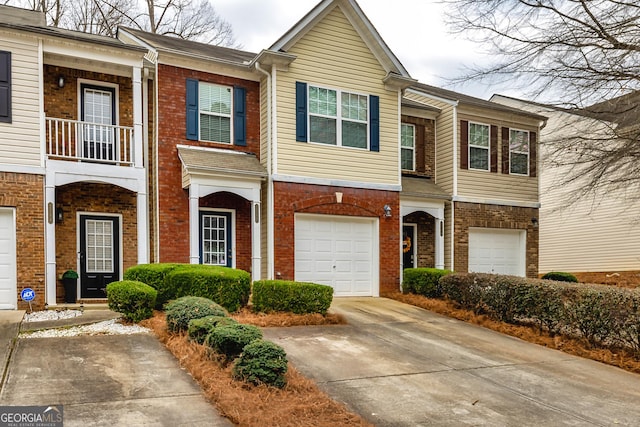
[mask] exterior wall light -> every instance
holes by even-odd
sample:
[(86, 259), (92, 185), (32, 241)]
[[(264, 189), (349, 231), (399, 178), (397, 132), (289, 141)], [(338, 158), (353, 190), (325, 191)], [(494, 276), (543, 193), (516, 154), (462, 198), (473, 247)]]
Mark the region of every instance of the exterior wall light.
[(383, 208), (384, 212), (384, 216), (387, 217), (391, 217), (392, 215), (392, 211), (391, 207), (387, 204), (385, 204)]
[(65, 77), (63, 75), (59, 75), (57, 79), (57, 84), (59, 88), (63, 88), (65, 85)]
[(534, 217), (532, 219), (531, 217), (531, 222), (534, 228), (538, 228), (539, 224), (538, 218)]

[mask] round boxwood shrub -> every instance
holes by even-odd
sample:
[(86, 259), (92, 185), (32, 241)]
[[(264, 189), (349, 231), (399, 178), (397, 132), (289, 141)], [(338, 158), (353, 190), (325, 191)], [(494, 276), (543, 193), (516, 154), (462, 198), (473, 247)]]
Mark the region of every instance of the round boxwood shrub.
[(285, 350), (273, 342), (261, 340), (256, 340), (245, 346), (241, 355), (236, 362), (232, 372), (234, 378), (256, 385), (265, 384), (281, 388), (286, 385), (287, 360)]
[(149, 318), (153, 315), (153, 309), (155, 305), (157, 296), (157, 291), (151, 287), (141, 282), (133, 281), (118, 281), (107, 284), (106, 290), (108, 301), (108, 305), (111, 310), (122, 313), (124, 318), (133, 322), (138, 322), (144, 319)]
[(231, 360), (241, 354), (245, 346), (251, 342), (262, 338), (262, 331), (256, 326), (237, 323), (215, 327), (207, 337), (205, 343), (216, 352), (226, 356), (227, 360)]
[(186, 331), (190, 320), (209, 316), (227, 316), (225, 309), (213, 301), (209, 299), (201, 297), (186, 296), (172, 301), (165, 305), (166, 321), (169, 332), (177, 332)]
[(578, 283), (578, 280), (573, 274), (565, 272), (549, 272), (542, 276), (542, 279), (549, 280)]
[(204, 344), (206, 338), (215, 327), (233, 323), (237, 323), (237, 321), (229, 317), (221, 316), (209, 316), (190, 320), (188, 324), (188, 338), (200, 344)]

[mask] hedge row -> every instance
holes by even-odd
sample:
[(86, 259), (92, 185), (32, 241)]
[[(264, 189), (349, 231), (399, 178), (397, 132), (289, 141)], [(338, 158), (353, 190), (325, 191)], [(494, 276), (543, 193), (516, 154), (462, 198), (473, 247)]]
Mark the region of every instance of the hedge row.
[(331, 304), (333, 296), (333, 288), (329, 286), (311, 283), (277, 280), (262, 280), (253, 282), (253, 287), (252, 302), (254, 311), (263, 312), (292, 312), (298, 314), (317, 313), (325, 315)]
[(153, 315), (153, 309), (156, 303), (157, 291), (153, 288), (141, 282), (125, 280), (109, 283), (106, 288), (106, 292), (108, 300), (108, 305), (110, 309), (116, 312), (122, 313), (125, 319), (133, 322), (137, 322), (149, 318)]
[(498, 275), (471, 273), (469, 274), (453, 274), (442, 277), (439, 282), (444, 296), (458, 303), (464, 308), (488, 315), (495, 319), (512, 323), (522, 322), (529, 323), (533, 322), (552, 333), (561, 333), (582, 337), (593, 345), (608, 347), (622, 346), (631, 350), (640, 356), (640, 290), (616, 288), (602, 285), (590, 285)]
[(156, 308), (160, 308), (168, 301), (185, 296), (198, 296), (211, 299), (233, 313), (248, 303), (251, 287), (251, 279), (250, 274), (244, 271), (224, 267), (194, 264), (142, 264), (129, 268), (124, 275), (125, 280), (136, 280), (147, 284), (158, 291)]
[(286, 384), (287, 360), (285, 351), (279, 346), (273, 343), (262, 340), (262, 332), (257, 326), (241, 324), (229, 317), (223, 308), (211, 300), (201, 297), (186, 296), (177, 299), (166, 305), (167, 329), (171, 332), (178, 332), (187, 331), (189, 339), (205, 345), (217, 353), (225, 357), (226, 361), (235, 361), (232, 373), (234, 378), (255, 384), (266, 384), (282, 388)]
[(403, 293), (411, 293), (425, 296), (431, 298), (438, 298), (442, 296), (442, 292), (439, 283), (439, 279), (444, 276), (451, 273), (453, 271), (433, 268), (411, 268), (403, 270), (403, 276), (402, 289)]

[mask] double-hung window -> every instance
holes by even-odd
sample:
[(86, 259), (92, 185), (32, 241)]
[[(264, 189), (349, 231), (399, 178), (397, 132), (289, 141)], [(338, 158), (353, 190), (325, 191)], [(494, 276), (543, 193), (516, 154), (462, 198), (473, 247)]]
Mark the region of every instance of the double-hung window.
[(510, 157), (509, 161), (511, 174), (525, 175), (529, 175), (529, 132), (525, 131), (510, 129), (509, 138), (509, 153)]
[(469, 169), (486, 170), (487, 172), (490, 168), (490, 128), (488, 125), (473, 123), (469, 123), (469, 136), (468, 140), (469, 148)]
[(415, 171), (415, 125), (402, 123), (401, 126), (401, 170)]
[(225, 86), (214, 84), (201, 82), (199, 85), (199, 121), (200, 125), (199, 129), (200, 135), (199, 139), (202, 141), (217, 142), (230, 144), (232, 140), (232, 130), (231, 126), (232, 116), (232, 88)]
[(365, 149), (368, 147), (368, 119), (369, 115), (368, 96), (308, 85), (309, 138), (310, 142)]

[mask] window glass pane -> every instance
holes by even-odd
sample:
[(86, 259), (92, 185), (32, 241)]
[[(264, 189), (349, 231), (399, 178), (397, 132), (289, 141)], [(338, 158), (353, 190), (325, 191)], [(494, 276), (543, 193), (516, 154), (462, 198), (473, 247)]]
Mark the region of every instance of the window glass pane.
[(310, 141), (320, 143), (335, 145), (337, 144), (336, 120), (324, 117), (310, 116)]
[(205, 83), (199, 83), (199, 90), (200, 128), (200, 140), (225, 143), (231, 143), (231, 120), (232, 98), (231, 88), (229, 87)]
[(470, 160), (469, 167), (473, 169), (488, 170), (489, 168), (488, 154), (489, 154), (488, 149), (475, 147), (470, 147), (469, 155), (470, 154), (469, 162)]
[(223, 117), (205, 114), (201, 114), (200, 119), (200, 139), (204, 141), (209, 141), (227, 143), (231, 143), (231, 119), (228, 117)]
[(342, 145), (344, 146), (360, 148), (367, 148), (367, 124), (357, 122), (343, 121), (342, 132)]
[(528, 173), (528, 154), (525, 154), (512, 152), (510, 159), (510, 172), (514, 174), (518, 174), (527, 175)]
[(310, 86), (309, 91), (309, 113), (312, 114), (322, 115), (335, 117), (337, 114), (337, 93), (333, 90)]
[(401, 151), (401, 168), (404, 170), (414, 170), (414, 166), (413, 162), (414, 158), (413, 151), (412, 149), (402, 148)]
[(352, 94), (343, 92), (341, 101), (342, 107), (341, 111), (343, 119), (347, 119), (363, 121), (367, 121), (367, 97), (362, 95)]
[(199, 89), (200, 95), (199, 99), (200, 111), (226, 115), (230, 115), (231, 111), (231, 87), (222, 86), (204, 83), (199, 83)]
[(413, 125), (401, 124), (401, 147), (409, 147), (413, 148), (414, 146), (415, 132), (414, 134), (415, 128)]
[(524, 131), (510, 130), (510, 151), (514, 151), (522, 153), (528, 153), (529, 149), (529, 143), (528, 132)]

